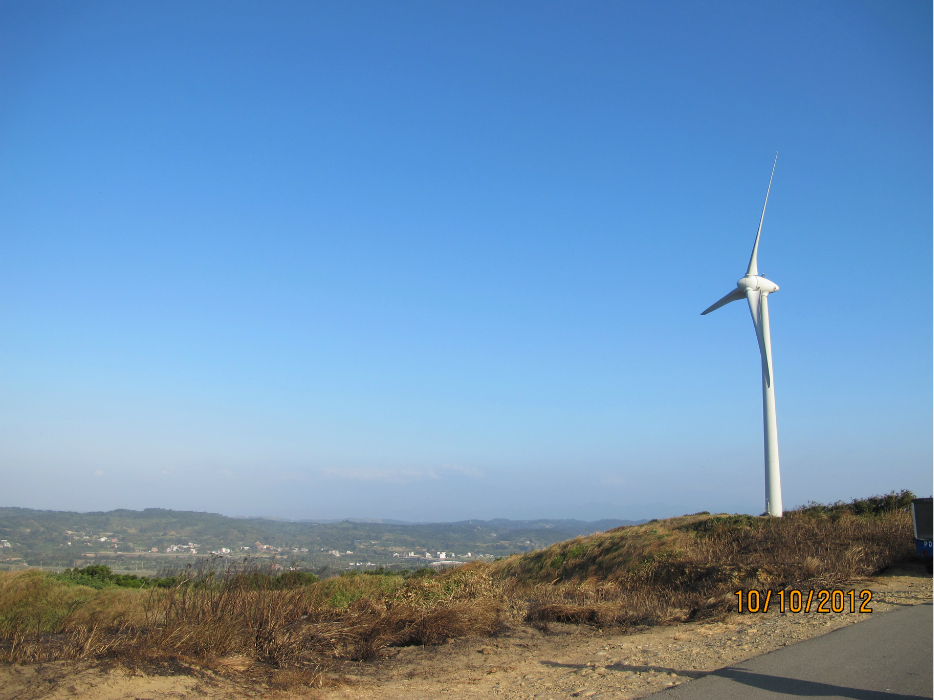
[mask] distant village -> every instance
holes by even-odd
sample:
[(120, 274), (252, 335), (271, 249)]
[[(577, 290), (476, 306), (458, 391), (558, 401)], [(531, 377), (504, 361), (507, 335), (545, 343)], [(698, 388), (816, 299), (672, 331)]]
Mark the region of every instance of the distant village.
[(306, 571), (325, 577), (352, 571), (396, 571), (450, 567), (530, 551), (607, 527), (622, 525), (625, 521), (512, 521), (508, 520), (443, 523), (392, 523), (345, 521), (324, 522), (286, 521), (258, 518), (234, 518), (215, 514), (155, 509), (101, 513), (76, 513), (0, 507), (0, 569), (17, 570), (34, 567), (57, 571), (94, 564), (109, 566), (115, 572), (159, 577), (209, 559), (261, 560), (262, 565)]
[[(297, 568), (330, 568), (342, 570), (355, 570), (380, 567), (398, 569), (455, 567), (472, 561), (495, 559), (493, 554), (468, 552), (458, 555), (453, 552), (420, 550), (397, 551), (401, 548), (380, 547), (378, 542), (354, 540), (354, 544), (364, 551), (344, 550), (322, 547), (310, 551), (308, 547), (271, 545), (257, 541), (250, 545), (237, 544), (210, 549), (192, 541), (174, 543), (163, 546), (137, 547), (112, 531), (98, 533), (63, 530), (64, 540), (57, 545), (58, 550), (74, 549), (74, 566), (83, 566), (99, 560), (118, 560), (131, 570), (160, 566), (152, 558), (167, 557), (173, 560), (190, 557), (247, 557), (252, 556), (266, 558), (291, 557), (294, 564), (304, 565)], [(14, 543), (2, 538), (0, 548), (10, 553), (6, 556), (0, 551), (0, 562), (26, 567), (26, 560), (14, 550), (21, 549)], [(118, 561), (115, 568), (124, 568)]]

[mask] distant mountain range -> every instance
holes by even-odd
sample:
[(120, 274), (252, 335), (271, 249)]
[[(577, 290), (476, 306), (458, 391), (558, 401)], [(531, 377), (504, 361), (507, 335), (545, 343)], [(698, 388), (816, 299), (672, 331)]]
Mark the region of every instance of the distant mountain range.
[(641, 524), (648, 520), (601, 519), (592, 521), (573, 519), (552, 519), (518, 520), (496, 518), (488, 520), (476, 519), (446, 522), (420, 521), (409, 521), (390, 519), (360, 518), (310, 519), (290, 519), (271, 516), (231, 516), (236, 519), (255, 520), (266, 520), (283, 523), (332, 524), (345, 522), (363, 524), (417, 526), (451, 526), (484, 524), (494, 526), (502, 530), (562, 527), (576, 529), (594, 526), (600, 531), (622, 526)]

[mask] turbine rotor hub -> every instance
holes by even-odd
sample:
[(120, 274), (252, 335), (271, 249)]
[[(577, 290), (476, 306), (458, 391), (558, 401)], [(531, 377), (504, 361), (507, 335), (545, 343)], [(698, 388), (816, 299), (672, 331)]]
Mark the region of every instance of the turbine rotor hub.
[(775, 292), (779, 290), (779, 286), (763, 276), (753, 275), (748, 275), (737, 282), (737, 287), (745, 292), (748, 291), (757, 291), (766, 294)]

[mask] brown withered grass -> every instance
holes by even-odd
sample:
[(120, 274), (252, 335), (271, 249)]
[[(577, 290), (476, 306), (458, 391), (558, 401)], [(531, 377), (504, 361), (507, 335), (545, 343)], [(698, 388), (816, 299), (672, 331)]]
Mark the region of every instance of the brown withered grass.
[(499, 575), (534, 584), (526, 586), (529, 602), (525, 620), (545, 629), (549, 621), (616, 625), (648, 625), (723, 616), (731, 602), (734, 590), (756, 588), (820, 588), (876, 574), (896, 562), (911, 558), (914, 549), (911, 516), (902, 510), (869, 516), (856, 516), (848, 512), (825, 515), (799, 509), (779, 518), (744, 516), (685, 516), (576, 538), (528, 555), (514, 556), (493, 565)]
[(545, 631), (554, 622), (607, 626), (653, 625), (723, 616), (736, 589), (761, 588), (822, 587), (868, 576), (913, 554), (911, 516), (902, 511), (859, 517), (847, 512), (827, 514), (802, 509), (777, 517), (689, 515), (595, 534), (489, 564), (469, 564), (447, 572), (417, 577), (356, 575), (334, 578), (291, 589), (278, 589), (266, 584), (272, 578), (254, 560), (198, 571), (171, 589), (95, 589), (63, 583), (41, 572), (0, 573), (0, 660), (24, 663), (62, 659), (114, 659), (129, 666), (166, 663), (207, 668), (275, 685), (323, 685), (334, 662), (373, 659), (387, 646), (432, 645), (460, 637), (493, 635), (511, 624), (532, 624)]
[[(40, 572), (0, 573), (0, 660), (23, 663), (58, 660), (115, 659), (131, 667), (173, 662), (255, 675), (260, 668), (280, 670), (275, 679), (300, 679), (303, 685), (323, 684), (328, 663), (339, 659), (366, 660), (376, 657), (385, 646), (438, 644), (452, 638), (494, 634), (503, 627), (501, 586), (484, 566), (468, 566), (444, 575), (404, 579), (400, 576), (361, 576), (342, 577), (282, 591), (264, 584), (272, 578), (253, 561), (242, 565), (232, 564), (222, 571), (200, 572), (170, 589), (93, 589), (61, 583)], [(223, 662), (233, 657), (248, 660), (242, 668)]]

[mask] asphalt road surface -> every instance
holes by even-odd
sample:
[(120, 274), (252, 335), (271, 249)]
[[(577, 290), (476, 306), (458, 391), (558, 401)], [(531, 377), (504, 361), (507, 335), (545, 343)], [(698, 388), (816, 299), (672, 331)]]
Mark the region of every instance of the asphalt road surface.
[(711, 673), (701, 678), (649, 696), (658, 700), (753, 700), (801, 698), (842, 698), (850, 700), (913, 700), (932, 697), (933, 678), (932, 635), (934, 628), (931, 602), (875, 615), (869, 619)]

